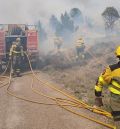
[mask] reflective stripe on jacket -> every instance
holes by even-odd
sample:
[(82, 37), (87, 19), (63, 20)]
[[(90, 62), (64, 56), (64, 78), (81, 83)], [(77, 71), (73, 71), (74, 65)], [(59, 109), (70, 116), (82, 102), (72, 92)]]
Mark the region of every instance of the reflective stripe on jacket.
[(108, 86), (110, 91), (111, 92), (115, 94), (116, 94), (120, 95), (120, 62), (117, 62), (119, 63), (110, 66), (106, 68), (104, 72), (102, 73), (98, 79), (98, 80), (95, 86), (95, 92), (96, 96), (100, 96), (102, 92), (103, 86)]
[(22, 46), (18, 46), (14, 44), (14, 45), (11, 46), (9, 56), (15, 55), (16, 54), (20, 54), (21, 56), (25, 56), (24, 55), (23, 47)]
[(80, 47), (84, 46), (84, 41), (82, 40), (77, 40), (75, 45), (76, 47)]

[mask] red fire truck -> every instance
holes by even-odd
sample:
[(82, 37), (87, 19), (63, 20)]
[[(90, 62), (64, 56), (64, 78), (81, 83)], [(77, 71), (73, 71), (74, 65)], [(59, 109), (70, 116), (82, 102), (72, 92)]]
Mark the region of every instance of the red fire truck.
[(10, 48), (12, 44), (16, 39), (18, 36), (21, 40), (21, 43), (24, 49), (24, 51), (28, 51), (26, 52), (30, 53), (31, 59), (32, 62), (36, 62), (38, 57), (38, 44), (39, 46), (38, 41), (39, 43), (38, 38), (38, 33), (35, 25), (16, 24), (0, 24), (0, 69), (2, 69), (3, 65), (4, 67), (6, 63), (7, 64), (9, 58), (9, 54)]

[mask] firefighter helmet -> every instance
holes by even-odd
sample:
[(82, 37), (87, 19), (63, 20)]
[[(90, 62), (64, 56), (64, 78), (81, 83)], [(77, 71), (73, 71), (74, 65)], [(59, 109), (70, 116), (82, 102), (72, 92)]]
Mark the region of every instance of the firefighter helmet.
[(80, 36), (79, 40), (83, 40), (82, 36), (81, 38)]
[(20, 41), (20, 38), (16, 38), (16, 41)]
[(120, 57), (120, 46), (118, 46), (115, 51), (115, 55)]
[(84, 41), (82, 37), (78, 39), (78, 42), (82, 44), (84, 44)]

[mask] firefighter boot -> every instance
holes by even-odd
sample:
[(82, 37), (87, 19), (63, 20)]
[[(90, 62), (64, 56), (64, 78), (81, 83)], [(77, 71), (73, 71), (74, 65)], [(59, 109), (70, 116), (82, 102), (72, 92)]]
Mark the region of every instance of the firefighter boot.
[(20, 69), (17, 69), (16, 72), (17, 77), (21, 77), (20, 73)]

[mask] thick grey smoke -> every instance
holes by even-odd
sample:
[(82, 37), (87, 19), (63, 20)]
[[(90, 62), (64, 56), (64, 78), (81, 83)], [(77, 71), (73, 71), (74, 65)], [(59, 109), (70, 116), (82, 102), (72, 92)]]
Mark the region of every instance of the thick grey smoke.
[(59, 17), (61, 13), (63, 13), (65, 10), (68, 11), (72, 8), (74, 7), (78, 7), (83, 13), (92, 17), (96, 20), (96, 22), (100, 21), (100, 15), (106, 6), (115, 6), (118, 10), (119, 8), (120, 1), (118, 0), (43, 0), (9, 0), (11, 1), (5, 0), (0, 0), (0, 23), (33, 23), (37, 20), (39, 19), (46, 24), (51, 14), (54, 14), (58, 16)]
[[(84, 16), (85, 17), (91, 18), (93, 20), (94, 24), (96, 27), (94, 31), (93, 37), (95, 37), (97, 33), (100, 29), (103, 31), (104, 31), (104, 25), (103, 20), (101, 16), (101, 14), (104, 10), (105, 8), (109, 6), (113, 6), (119, 11), (120, 11), (119, 4), (120, 6), (120, 1), (118, 0), (8, 0), (0, 0), (0, 24), (32, 24), (37, 23), (35, 22), (39, 20), (41, 21), (43, 26), (48, 29), (47, 25), (52, 14), (54, 14), (59, 20), (62, 12), (63, 14), (66, 10), (68, 13), (71, 9), (72, 8), (79, 8)], [(53, 41), (51, 37), (49, 40), (48, 38), (48, 42), (46, 46), (48, 47), (48, 43), (51, 47), (50, 43), (53, 43)], [(47, 30), (47, 32), (50, 33), (50, 35), (48, 34), (49, 38), (51, 35), (51, 33)], [(89, 32), (88, 34), (84, 34), (88, 36), (89, 36)], [(78, 37), (79, 35), (80, 37), (80, 33), (78, 33)], [(76, 36), (77, 34), (75, 34), (75, 38), (76, 40)], [(103, 32), (102, 33), (103, 35)]]

